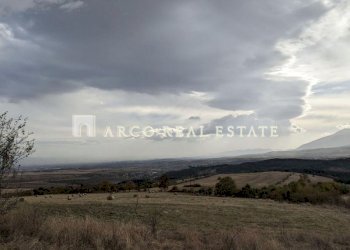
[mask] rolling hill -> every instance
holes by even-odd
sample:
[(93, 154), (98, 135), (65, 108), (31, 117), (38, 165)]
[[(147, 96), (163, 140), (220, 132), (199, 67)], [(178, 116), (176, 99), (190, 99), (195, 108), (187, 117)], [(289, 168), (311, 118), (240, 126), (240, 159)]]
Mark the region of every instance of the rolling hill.
[(171, 171), (166, 173), (167, 176), (173, 179), (181, 179), (201, 177), (210, 176), (218, 174), (248, 173), (255, 172), (280, 171), (303, 173), (329, 177), (341, 182), (350, 183), (350, 158), (344, 159), (322, 160), (298, 159), (272, 159), (239, 163), (240, 164), (224, 164), (202, 167), (191, 167), (186, 169), (175, 171)]
[[(289, 183), (293, 181), (296, 181), (300, 179), (301, 174), (297, 173), (286, 172), (274, 171), (269, 172), (249, 173), (225, 174), (220, 174), (198, 179), (189, 181), (186, 181), (182, 183), (177, 184), (177, 186), (182, 188), (189, 185), (199, 184), (202, 187), (214, 187), (218, 181), (218, 179), (228, 176), (232, 178), (235, 182), (238, 188), (241, 188), (247, 184), (255, 188), (261, 188), (265, 186), (274, 185), (284, 185)], [(312, 175), (308, 175), (309, 180), (314, 183), (321, 182), (331, 182), (334, 181), (330, 178), (319, 176)]]

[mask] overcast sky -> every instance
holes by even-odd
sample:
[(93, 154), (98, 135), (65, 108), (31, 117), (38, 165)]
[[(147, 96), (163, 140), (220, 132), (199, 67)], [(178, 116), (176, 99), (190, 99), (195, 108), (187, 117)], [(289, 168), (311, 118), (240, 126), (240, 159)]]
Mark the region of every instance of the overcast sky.
[[(7, 110), (12, 117), (21, 114), (29, 118), (29, 129), (35, 133), (37, 151), (33, 159), (43, 162), (64, 162), (99, 161), (194, 156), (207, 156), (244, 149), (291, 149), (311, 140), (350, 126), (350, 45), (350, 0), (174, 0), (0, 0), (0, 113)], [(171, 140), (167, 139), (107, 139), (103, 138), (79, 139), (72, 137), (72, 116), (78, 114), (96, 114), (98, 130), (107, 125), (196, 126), (232, 125), (267, 124), (277, 124), (281, 130), (279, 138), (252, 139), (242, 138), (219, 138)]]

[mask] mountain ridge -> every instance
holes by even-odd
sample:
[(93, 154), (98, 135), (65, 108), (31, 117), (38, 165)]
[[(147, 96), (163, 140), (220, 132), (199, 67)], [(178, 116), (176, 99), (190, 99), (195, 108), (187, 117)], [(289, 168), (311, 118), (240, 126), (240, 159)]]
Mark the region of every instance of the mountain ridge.
[(323, 137), (305, 144), (304, 144), (297, 148), (297, 150), (304, 150), (317, 149), (334, 148), (345, 147), (350, 146), (350, 129), (343, 129), (331, 135)]

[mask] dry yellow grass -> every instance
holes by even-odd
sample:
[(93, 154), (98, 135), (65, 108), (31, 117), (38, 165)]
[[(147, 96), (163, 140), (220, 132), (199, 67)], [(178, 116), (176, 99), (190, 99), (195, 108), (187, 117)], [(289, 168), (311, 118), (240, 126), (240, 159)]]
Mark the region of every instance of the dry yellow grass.
[[(272, 201), (213, 197), (202, 197), (186, 195), (177, 195), (166, 193), (139, 193), (137, 198), (134, 193), (114, 194), (115, 199), (110, 201), (106, 200), (107, 194), (90, 194), (84, 197), (75, 197), (68, 201), (64, 195), (55, 195), (51, 198), (37, 197), (26, 197), (26, 202), (17, 210), (4, 217), (0, 217), (1, 221), (0, 226), (0, 249), (248, 249), (348, 249), (350, 245), (350, 215), (347, 210), (334, 207), (326, 207), (280, 203)], [(156, 231), (152, 230), (152, 211), (157, 211), (159, 222), (155, 224)], [(124, 220), (128, 215), (132, 215), (129, 221)], [(136, 212), (135, 203), (139, 206)], [(144, 198), (147, 194), (151, 198)]]
[(45, 218), (39, 215), (34, 211), (30, 209), (25, 211), (16, 211), (2, 219), (3, 224), (0, 227), (1, 232), (6, 232), (0, 239), (0, 245), (1, 249), (254, 249), (283, 249), (284, 247), (280, 239), (286, 235), (276, 235), (272, 236), (265, 232), (246, 229), (238, 231), (226, 231), (214, 232), (209, 235), (204, 235), (202, 232), (183, 229), (176, 231), (156, 231), (154, 234), (145, 224), (129, 223), (115, 223), (98, 220), (90, 217), (80, 218), (61, 218), (52, 216)]
[[(237, 186), (240, 188), (247, 184), (251, 185), (253, 187), (260, 188), (264, 186), (275, 185), (282, 185), (290, 183), (290, 182), (299, 180), (301, 174), (297, 173), (285, 172), (274, 171), (272, 172), (244, 173), (234, 174), (221, 174), (199, 179), (185, 182), (176, 185), (179, 187), (183, 187), (186, 185), (195, 184), (199, 184), (204, 187), (214, 187), (217, 182), (218, 182), (218, 178), (223, 177), (229, 176), (235, 181)], [(330, 178), (319, 176), (308, 175), (309, 179), (313, 182), (329, 182), (334, 181)]]
[[(48, 217), (36, 236), (29, 239), (39, 249), (49, 248), (78, 249), (111, 249), (111, 245), (119, 246), (114, 249), (270, 249), (345, 249), (350, 246), (350, 211), (344, 208), (329, 206), (315, 206), (307, 204), (294, 204), (284, 203), (268, 200), (229, 198), (209, 196), (198, 196), (180, 193), (156, 192), (149, 193), (143, 192), (113, 193), (114, 200), (107, 200), (109, 193), (89, 194), (84, 196), (74, 195), (55, 195), (25, 197), (25, 201), (23, 205), (33, 207)], [(249, 181), (252, 186), (275, 184), (284, 184), (299, 178), (299, 174), (283, 172), (240, 174), (231, 175), (240, 187)], [(29, 243), (20, 236), (6, 243), (6, 247), (24, 249)], [(155, 237), (149, 223), (155, 210), (159, 214), (160, 220)], [(216, 183), (219, 176), (202, 179), (204, 185)], [(310, 176), (311, 181), (331, 181), (327, 178)]]
[(81, 216), (87, 214), (108, 220), (127, 220), (136, 216), (141, 219), (146, 218), (148, 213), (154, 209), (160, 209), (165, 216), (164, 226), (168, 228), (173, 228), (177, 226), (182, 226), (199, 228), (211, 230), (213, 228), (226, 228), (244, 226), (263, 228), (270, 230), (283, 226), (292, 229), (307, 229), (325, 233), (350, 231), (350, 217), (349, 210), (344, 208), (327, 206), (316, 206), (305, 204), (294, 204), (284, 203), (267, 200), (215, 197), (211, 196), (196, 196), (183, 194), (161, 193), (139, 193), (127, 192), (113, 194), (115, 200), (107, 200), (108, 194), (89, 194), (83, 197), (74, 196), (69, 201), (66, 195), (55, 195), (45, 198), (44, 196), (34, 197), (25, 197), (26, 203), (33, 205), (39, 208), (44, 208), (51, 213), (67, 215), (68, 214), (75, 214)]
[(2, 189), (2, 193), (13, 193), (27, 191), (31, 190), (32, 189), (24, 188), (15, 188), (17, 189), (13, 188), (12, 189), (10, 188), (6, 189)]

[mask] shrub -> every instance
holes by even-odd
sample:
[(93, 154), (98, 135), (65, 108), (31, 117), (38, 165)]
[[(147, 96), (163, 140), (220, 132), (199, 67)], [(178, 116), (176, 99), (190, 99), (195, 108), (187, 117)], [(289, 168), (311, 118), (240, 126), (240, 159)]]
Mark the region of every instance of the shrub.
[(258, 192), (257, 189), (252, 188), (248, 183), (247, 185), (242, 188), (237, 194), (237, 196), (245, 198), (254, 198), (256, 197)]
[(210, 187), (207, 188), (203, 187), (199, 189), (196, 193), (202, 195), (212, 195), (213, 191), (214, 190)]
[[(281, 187), (272, 185), (272, 186), (262, 188), (262, 189), (255, 190), (256, 194), (259, 198), (267, 198), (279, 201), (288, 201), (298, 203), (306, 202), (314, 204), (320, 204), (324, 203), (333, 204), (345, 205), (341, 198), (342, 194), (346, 194), (350, 191), (345, 185), (333, 182), (327, 182), (314, 184), (309, 180), (307, 176), (302, 175), (300, 180), (290, 183)], [(254, 194), (254, 189), (249, 188), (246, 186), (237, 194), (242, 197), (247, 197), (251, 198)]]
[(216, 184), (215, 189), (215, 195), (222, 196), (233, 196), (236, 192), (237, 190), (236, 185), (232, 178), (230, 177), (223, 177), (225, 178), (221, 178), (221, 180)]

